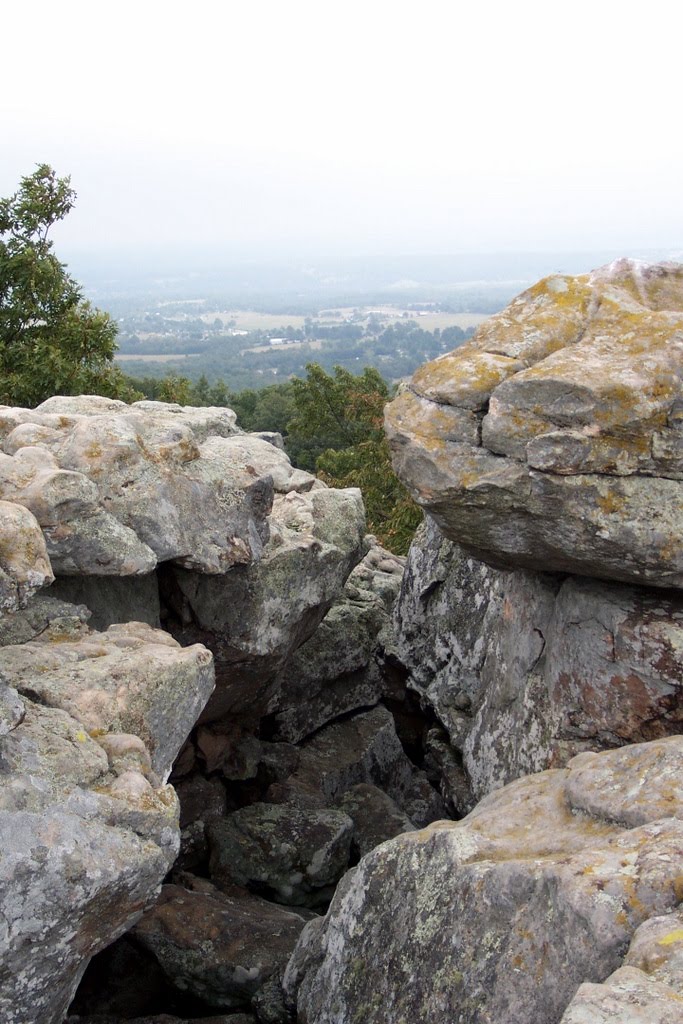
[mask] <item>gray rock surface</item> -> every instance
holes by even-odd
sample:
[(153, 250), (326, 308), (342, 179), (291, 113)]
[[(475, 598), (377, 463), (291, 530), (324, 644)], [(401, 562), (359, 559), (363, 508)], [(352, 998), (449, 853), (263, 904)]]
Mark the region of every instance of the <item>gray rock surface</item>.
[(343, 590), (311, 637), (290, 656), (278, 680), (278, 692), (275, 698), (274, 734), (277, 739), (297, 742), (332, 720), (348, 712), (375, 705), (382, 695), (383, 683), (377, 658), (384, 645), (391, 641), (391, 612), (399, 590), (404, 560), (373, 543), (364, 558), (352, 571)]
[[(621, 966), (623, 955), (637, 928), (649, 919), (672, 913), (681, 900), (680, 852), (683, 841), (683, 738), (674, 737), (616, 751), (580, 755), (569, 767), (524, 778), (485, 798), (464, 821), (438, 823), (419, 832), (407, 833), (375, 849), (342, 881), (325, 920), (308, 924), (288, 966), (284, 988), (301, 1024), (339, 1024), (426, 1020), (433, 1022), (541, 1024), (559, 1020), (582, 982), (600, 983)], [(627, 824), (620, 820), (636, 793), (638, 805)]]
[[(162, 403), (141, 403), (130, 406), (111, 400), (85, 397), (50, 399), (35, 410), (0, 408), (0, 497), (23, 504), (33, 511), (44, 530), (54, 570), (61, 575), (135, 575), (149, 573), (158, 562), (173, 560), (184, 567), (208, 573), (223, 573), (232, 566), (258, 559), (268, 538), (267, 516), (271, 507), (274, 485), (285, 489), (295, 473), (284, 453), (265, 441), (238, 433), (231, 410), (183, 408)], [(313, 477), (299, 483), (310, 488)]]
[[(350, 572), (364, 554), (365, 515), (360, 492), (355, 489), (337, 490), (319, 487), (305, 493), (291, 492), (276, 496), (269, 520), (270, 538), (259, 560), (247, 565), (237, 566), (224, 575), (209, 575), (174, 569), (166, 587), (166, 599), (173, 604), (181, 624), (172, 631), (183, 642), (199, 640), (210, 645), (216, 660), (216, 692), (203, 718), (211, 721), (233, 713), (259, 718), (269, 707), (277, 688), (275, 677), (291, 653), (312, 634), (342, 588)], [(260, 441), (276, 455), (283, 458), (276, 448)]]
[[(181, 734), (188, 732), (212, 685), (211, 655), (203, 649), (183, 651), (168, 637), (142, 626), (117, 627), (106, 634), (93, 633), (76, 616), (54, 619), (39, 638), (22, 645), (0, 647), (0, 775), (0, 827), (4, 841), (0, 858), (0, 917), (6, 924), (0, 936), (0, 1017), (5, 1024), (60, 1024), (89, 958), (129, 928), (153, 899), (178, 852), (178, 804), (173, 790), (158, 780), (169, 771)], [(175, 702), (170, 711), (164, 698)]]
[(193, 890), (176, 885), (164, 885), (159, 900), (134, 928), (135, 940), (155, 956), (171, 983), (178, 989), (195, 995), (218, 1009), (242, 1009), (249, 1006), (252, 998), (270, 977), (284, 966), (306, 920), (296, 912), (284, 909), (238, 889), (229, 896), (203, 880), (195, 880)]
[(81, 723), (88, 735), (105, 736), (110, 733), (135, 734), (149, 749), (152, 767), (158, 776), (167, 778), (178, 751), (213, 689), (213, 667), (210, 653), (199, 645), (182, 649), (168, 634), (141, 623), (113, 626), (103, 634), (86, 630), (78, 639), (59, 639), (50, 634), (21, 645), (0, 648), (0, 670), (6, 682), (29, 700), (61, 709)]
[(44, 539), (38, 523), (30, 511), (20, 504), (0, 501), (0, 615), (14, 612), (25, 606), (31, 596), (44, 586), (52, 582), (53, 574)]
[(311, 807), (328, 807), (336, 804), (347, 791), (361, 783), (373, 784), (384, 790), (409, 818), (419, 826), (444, 815), (442, 802), (425, 777), (408, 759), (398, 738), (392, 716), (384, 707), (379, 706), (366, 712), (359, 712), (326, 726), (301, 744), (298, 766), (288, 778), (271, 786), (266, 795), (267, 800)]
[(351, 818), (340, 810), (322, 809), (308, 810), (281, 804), (255, 803), (223, 818), (211, 820), (207, 828), (210, 850), (210, 876), (219, 887), (239, 885), (255, 889), (269, 898), (286, 905), (319, 906), (328, 902), (339, 879), (348, 867), (354, 826)]
[(683, 587), (683, 291), (683, 268), (676, 264), (648, 265), (624, 259), (577, 278), (557, 274), (538, 283), (481, 326), (472, 341), (416, 371), (410, 386), (388, 406), (386, 422), (396, 470), (418, 502), (432, 514), (446, 535), (480, 559), (500, 567), (566, 572), (658, 587)]
[(683, 718), (683, 600), (676, 594), (572, 577), (564, 578), (539, 573), (500, 571), (478, 562), (445, 538), (428, 516), (411, 547), (397, 610), (397, 652), (409, 671), (408, 684), (437, 715), (468, 775), (471, 793), (461, 790), (454, 800), (457, 811), (468, 811), (474, 799), (523, 774), (563, 764), (576, 752), (637, 742), (679, 732)]

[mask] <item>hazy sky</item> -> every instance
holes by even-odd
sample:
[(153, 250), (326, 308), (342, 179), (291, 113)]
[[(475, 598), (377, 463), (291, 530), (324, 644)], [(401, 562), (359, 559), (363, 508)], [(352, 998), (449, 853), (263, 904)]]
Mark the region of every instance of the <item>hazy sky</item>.
[(672, 2), (616, 0), (447, 2), (386, 0), (229, 0), (84, 2), (35, 0), (3, 10), (0, 68), (0, 195), (13, 191), (19, 178), (43, 160), (71, 177), (79, 202), (60, 231), (60, 248), (92, 251), (207, 246), (238, 254), (543, 249), (613, 248), (627, 253), (641, 247), (683, 248), (683, 144), (680, 72), (681, 17)]

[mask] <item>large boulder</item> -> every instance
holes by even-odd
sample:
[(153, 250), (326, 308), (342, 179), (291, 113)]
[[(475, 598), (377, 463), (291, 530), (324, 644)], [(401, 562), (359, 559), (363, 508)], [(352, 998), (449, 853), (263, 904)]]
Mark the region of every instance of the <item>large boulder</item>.
[(178, 802), (171, 787), (163, 784), (178, 749), (213, 687), (211, 655), (202, 647), (183, 650), (167, 635), (140, 624), (116, 627), (102, 635), (89, 630), (75, 608), (75, 615), (49, 615), (40, 636), (24, 644), (0, 647), (0, 828), (4, 839), (0, 856), (0, 917), (6, 924), (0, 935), (0, 1018), (7, 1024), (60, 1024), (89, 958), (127, 930), (153, 900), (179, 849)]
[[(216, 666), (216, 692), (205, 712), (204, 720), (215, 720), (228, 714), (257, 719), (269, 710), (278, 688), (276, 676), (290, 655), (312, 634), (341, 591), (349, 574), (365, 553), (365, 513), (360, 491), (354, 488), (339, 490), (317, 485), (305, 492), (291, 491), (276, 496), (268, 521), (270, 536), (260, 558), (221, 575), (194, 572), (178, 567), (169, 568), (162, 581), (163, 596), (177, 617), (168, 627), (182, 643), (202, 641), (213, 650)], [(274, 446), (266, 445), (283, 457)]]
[(679, 1024), (683, 1014), (683, 913), (679, 910), (672, 914), (651, 918), (637, 929), (622, 966), (600, 984), (583, 983), (562, 1018), (560, 1024)]
[(133, 933), (136, 941), (156, 958), (171, 984), (178, 989), (197, 997), (210, 1006), (222, 1009), (246, 1008), (268, 979), (283, 968), (308, 917), (276, 905), (237, 888), (230, 894), (222, 893), (207, 881), (190, 879), (190, 886), (165, 885), (156, 904), (137, 925)]
[(245, 437), (236, 429), (232, 410), (188, 409), (162, 403), (141, 403), (130, 406), (110, 399), (83, 396), (50, 398), (35, 410), (0, 408), (0, 497), (26, 505), (34, 513), (45, 533), (54, 570), (60, 575), (133, 575), (149, 573), (158, 562), (171, 561), (207, 573), (223, 573), (234, 564), (243, 564), (259, 557), (268, 538), (267, 516), (272, 504), (275, 466), (283, 481), (294, 473), (284, 453), (259, 438)]
[(568, 767), (524, 778), (487, 797), (461, 822), (439, 822), (419, 832), (406, 833), (374, 849), (342, 881), (326, 918), (307, 925), (285, 974), (285, 991), (300, 1024), (340, 1024), (428, 1020), (433, 1024), (503, 1022), (507, 1024), (557, 1024), (582, 982), (601, 983), (618, 969), (635, 930), (648, 919), (673, 912), (683, 896), (680, 867), (683, 844), (683, 738), (675, 737), (601, 753), (578, 755)]
[(396, 470), (418, 502), (432, 514), (445, 534), (476, 557), (500, 567), (566, 572), (668, 588), (683, 586), (683, 267), (675, 264), (646, 265), (623, 259), (590, 274), (576, 277), (557, 275), (542, 280), (481, 326), (471, 342), (417, 370), (409, 387), (388, 406), (386, 422)]
[(0, 501), (0, 617), (26, 606), (30, 597), (42, 587), (52, 582), (54, 578), (43, 535), (39, 525), (33, 514), (21, 504)]
[(677, 594), (572, 576), (495, 569), (477, 560), (444, 536), (428, 516), (411, 546), (396, 614), (398, 654), (408, 670), (408, 685), (437, 718), (468, 775), (469, 789), (461, 789), (453, 802), (460, 813), (469, 809), (477, 799), (518, 776), (565, 764), (575, 753), (647, 740), (680, 732), (683, 719), (683, 597)]

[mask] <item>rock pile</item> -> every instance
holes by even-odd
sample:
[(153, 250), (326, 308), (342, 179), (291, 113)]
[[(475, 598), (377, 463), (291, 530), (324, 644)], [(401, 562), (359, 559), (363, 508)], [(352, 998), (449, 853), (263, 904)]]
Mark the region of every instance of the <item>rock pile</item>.
[[(51, 399), (35, 410), (0, 409), (0, 758), (3, 837), (1, 908), (4, 918), (0, 1015), (7, 1024), (60, 1024), (89, 958), (124, 933), (87, 976), (74, 1013), (112, 1014), (118, 1020), (176, 1008), (183, 1017), (256, 1008), (262, 1021), (282, 1002), (277, 980), (306, 921), (325, 907), (348, 864), (381, 840), (442, 815), (439, 797), (402, 751), (390, 713), (378, 706), (384, 690), (381, 654), (403, 570), (403, 562), (364, 539), (364, 513), (359, 492), (331, 490), (290, 464), (277, 438), (243, 434), (229, 409), (185, 409), (167, 404), (82, 397)], [(126, 974), (95, 993), (106, 971)], [(180, 804), (167, 780), (173, 766)]]
[(287, 1001), (299, 1024), (416, 1020), (540, 1024), (679, 1020), (683, 1012), (682, 933), (677, 926), (682, 889), (683, 644), (683, 268), (666, 264), (652, 267), (621, 261), (581, 278), (555, 276), (539, 283), (480, 328), (472, 342), (424, 367), (386, 412), (396, 469), (429, 516), (411, 548), (397, 611), (396, 653), (408, 671), (408, 685), (434, 719), (426, 747), (447, 805), (467, 818), (398, 837), (369, 853), (341, 883), (326, 919), (308, 923), (286, 972)]

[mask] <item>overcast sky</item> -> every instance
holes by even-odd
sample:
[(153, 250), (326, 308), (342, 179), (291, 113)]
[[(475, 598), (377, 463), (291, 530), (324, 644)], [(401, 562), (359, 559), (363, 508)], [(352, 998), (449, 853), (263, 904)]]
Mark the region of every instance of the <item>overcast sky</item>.
[(34, 0), (4, 9), (0, 66), (0, 196), (13, 192), (19, 177), (44, 160), (71, 177), (79, 199), (59, 237), (61, 250), (104, 251), (204, 246), (240, 255), (463, 251), (683, 248), (683, 143), (680, 70), (681, 16), (671, 1), (581, 0), (559, 4), (521, 0), (469, 2), (357, 0), (195, 0), (191, 3), (119, 0), (115, 3)]

